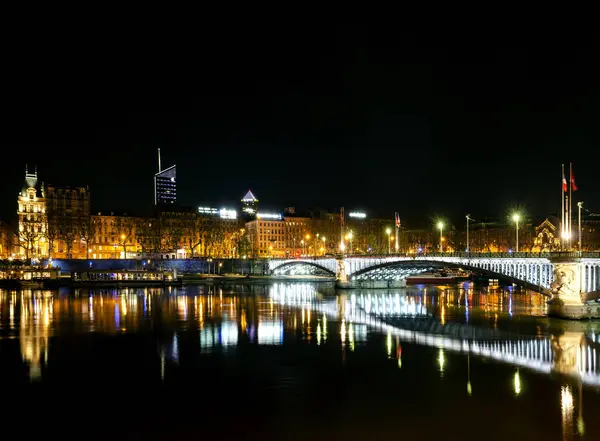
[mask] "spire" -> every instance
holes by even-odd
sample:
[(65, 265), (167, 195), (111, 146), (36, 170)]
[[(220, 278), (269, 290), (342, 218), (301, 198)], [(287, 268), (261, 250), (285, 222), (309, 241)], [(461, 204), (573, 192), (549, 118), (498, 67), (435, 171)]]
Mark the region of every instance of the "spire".
[(25, 170), (25, 179), (27, 187), (30, 188), (35, 187), (37, 184), (37, 167), (35, 164), (34, 173), (30, 173), (28, 169), (28, 165), (26, 163)]
[(249, 203), (258, 202), (258, 200), (253, 194), (250, 189), (249, 189), (245, 196), (241, 199), (242, 202)]
[(158, 172), (160, 173), (162, 171), (161, 166), (161, 157), (160, 146), (158, 149)]

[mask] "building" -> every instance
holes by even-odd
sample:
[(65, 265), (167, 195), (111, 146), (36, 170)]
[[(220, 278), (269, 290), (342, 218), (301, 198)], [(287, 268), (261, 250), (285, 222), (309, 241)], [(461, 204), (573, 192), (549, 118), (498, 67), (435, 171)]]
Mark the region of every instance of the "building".
[(37, 167), (33, 173), (30, 174), (26, 165), (25, 174), (25, 182), (23, 188), (19, 194), (17, 199), (18, 207), (18, 227), (17, 236), (20, 249), (19, 255), (23, 258), (42, 258), (48, 256), (48, 244), (46, 236), (47, 230), (46, 202), (44, 196), (43, 187), (38, 188)]
[(155, 205), (165, 205), (174, 204), (176, 201), (176, 164), (166, 169), (158, 172), (154, 175), (155, 197)]
[(135, 258), (140, 256), (141, 248), (139, 241), (138, 232), (139, 226), (145, 222), (145, 219), (124, 215), (116, 215), (112, 213), (105, 215), (98, 211), (97, 215), (90, 215), (91, 235), (89, 247), (89, 257), (93, 259), (112, 259)]
[(248, 237), (251, 257), (262, 258), (281, 257), (285, 257), (287, 248), (286, 239), (286, 224), (281, 213), (257, 212), (254, 220), (246, 222), (245, 227), (246, 233)]
[(284, 227), (285, 255), (288, 257), (298, 257), (307, 254), (309, 238), (311, 233), (312, 219), (309, 217), (305, 217), (295, 216), (295, 210), (290, 211), (289, 207), (286, 211), (289, 215), (284, 217)]
[(75, 187), (67, 186), (44, 185), (44, 193), (46, 201), (46, 210), (48, 225), (46, 237), (48, 244), (50, 256), (54, 258), (88, 258), (89, 248), (93, 234), (93, 227), (90, 222), (90, 192), (88, 187), (79, 186)]
[(8, 224), (0, 220), (0, 259), (6, 259), (12, 256), (13, 252), (13, 241), (14, 233), (12, 227)]
[(541, 223), (541, 224), (535, 227), (535, 234), (532, 252), (555, 251), (559, 251), (561, 246), (557, 227), (547, 218)]
[(259, 202), (250, 189), (245, 195), (241, 200), (242, 206), (242, 214), (244, 218), (248, 220), (250, 219), (254, 219), (258, 210), (258, 204)]

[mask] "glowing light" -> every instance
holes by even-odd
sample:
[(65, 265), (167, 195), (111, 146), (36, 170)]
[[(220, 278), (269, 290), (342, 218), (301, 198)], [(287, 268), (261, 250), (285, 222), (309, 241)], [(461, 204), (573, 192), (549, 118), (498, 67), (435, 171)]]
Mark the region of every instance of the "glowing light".
[(517, 372), (515, 372), (514, 379), (513, 384), (514, 382), (514, 388), (515, 396), (518, 396), (521, 392), (522, 388), (521, 387), (521, 383), (519, 371), (517, 369)]
[(219, 210), (217, 208), (205, 207), (198, 207), (197, 209), (198, 213), (203, 214), (209, 215), (213, 215), (215, 216), (219, 214)]
[(515, 222), (519, 222), (520, 218), (520, 215), (518, 213), (514, 213), (512, 216), (512, 220)]
[(389, 236), (391, 233), (391, 228), (388, 227), (386, 230), (386, 232)]
[(264, 213), (258, 212), (257, 214), (257, 218), (262, 219), (275, 219), (280, 220), (282, 219), (282, 215), (279, 213)]
[[(574, 403), (573, 396), (571, 390), (569, 386), (561, 386), (561, 411), (562, 419), (563, 439), (571, 439), (566, 436), (572, 433), (573, 427), (572, 428), (573, 420)], [(580, 435), (584, 434), (580, 432)]]
[(472, 390), (471, 383), (469, 380), (467, 383), (467, 392), (470, 397), (472, 394)]
[(219, 211), (219, 217), (223, 219), (237, 219), (237, 214), (236, 210), (232, 209), (222, 208)]
[(439, 371), (443, 374), (445, 366), (446, 363), (444, 350), (441, 348), (440, 347), (438, 355), (438, 359)]
[(258, 325), (258, 344), (276, 345), (281, 344), (283, 340), (283, 324), (279, 321), (260, 321)]
[(317, 344), (320, 345), (321, 341), (321, 329), (320, 322), (317, 326)]
[(363, 219), (366, 218), (366, 213), (360, 212), (351, 212), (347, 215), (350, 217), (355, 218), (359, 218)]
[(392, 337), (391, 332), (388, 332), (387, 337), (387, 350), (388, 358), (391, 358), (392, 350)]
[(437, 228), (441, 230), (444, 228), (444, 223), (440, 221), (437, 224)]

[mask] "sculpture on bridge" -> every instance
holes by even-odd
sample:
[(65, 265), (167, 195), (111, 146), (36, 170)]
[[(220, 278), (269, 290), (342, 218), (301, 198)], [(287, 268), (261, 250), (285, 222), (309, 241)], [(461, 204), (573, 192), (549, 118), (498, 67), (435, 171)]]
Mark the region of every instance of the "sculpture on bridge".
[(549, 302), (556, 303), (560, 303), (579, 304), (583, 303), (583, 297), (580, 292), (579, 285), (579, 279), (576, 272), (577, 267), (570, 263), (554, 263), (553, 281), (550, 287), (552, 298)]

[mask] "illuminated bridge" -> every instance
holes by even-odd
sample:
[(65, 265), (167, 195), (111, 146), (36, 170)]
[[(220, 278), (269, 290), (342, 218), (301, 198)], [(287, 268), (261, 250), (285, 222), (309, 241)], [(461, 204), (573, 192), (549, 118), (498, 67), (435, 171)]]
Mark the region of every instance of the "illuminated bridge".
[(378, 331), (387, 334), (389, 342), (394, 336), (403, 342), (433, 347), (449, 351), (479, 356), (545, 373), (556, 372), (580, 377), (583, 383), (600, 386), (600, 361), (597, 350), (600, 341), (595, 333), (580, 331), (566, 331), (561, 334), (537, 337), (521, 335), (505, 331), (456, 323), (443, 324), (435, 317), (427, 312), (425, 305), (415, 302), (416, 299), (396, 294), (354, 295), (333, 298), (328, 301), (316, 301), (314, 294), (293, 285), (286, 286), (282, 284), (272, 287), (270, 294), (273, 302), (292, 307), (315, 311), (320, 314), (317, 336), (318, 342), (322, 333), (327, 334), (328, 320), (339, 322), (342, 344), (352, 343), (363, 328)]
[(492, 278), (503, 279), (545, 294), (549, 293), (558, 261), (566, 259), (575, 264), (577, 291), (587, 293), (600, 290), (600, 253), (585, 253), (581, 256), (577, 253), (520, 253), (516, 254), (500, 253), (436, 253), (427, 255), (405, 256), (365, 256), (323, 257), (292, 259), (270, 259), (269, 268), (274, 275), (312, 275), (335, 276), (338, 281), (346, 279), (349, 287), (400, 287), (408, 276), (443, 268), (459, 268)]

